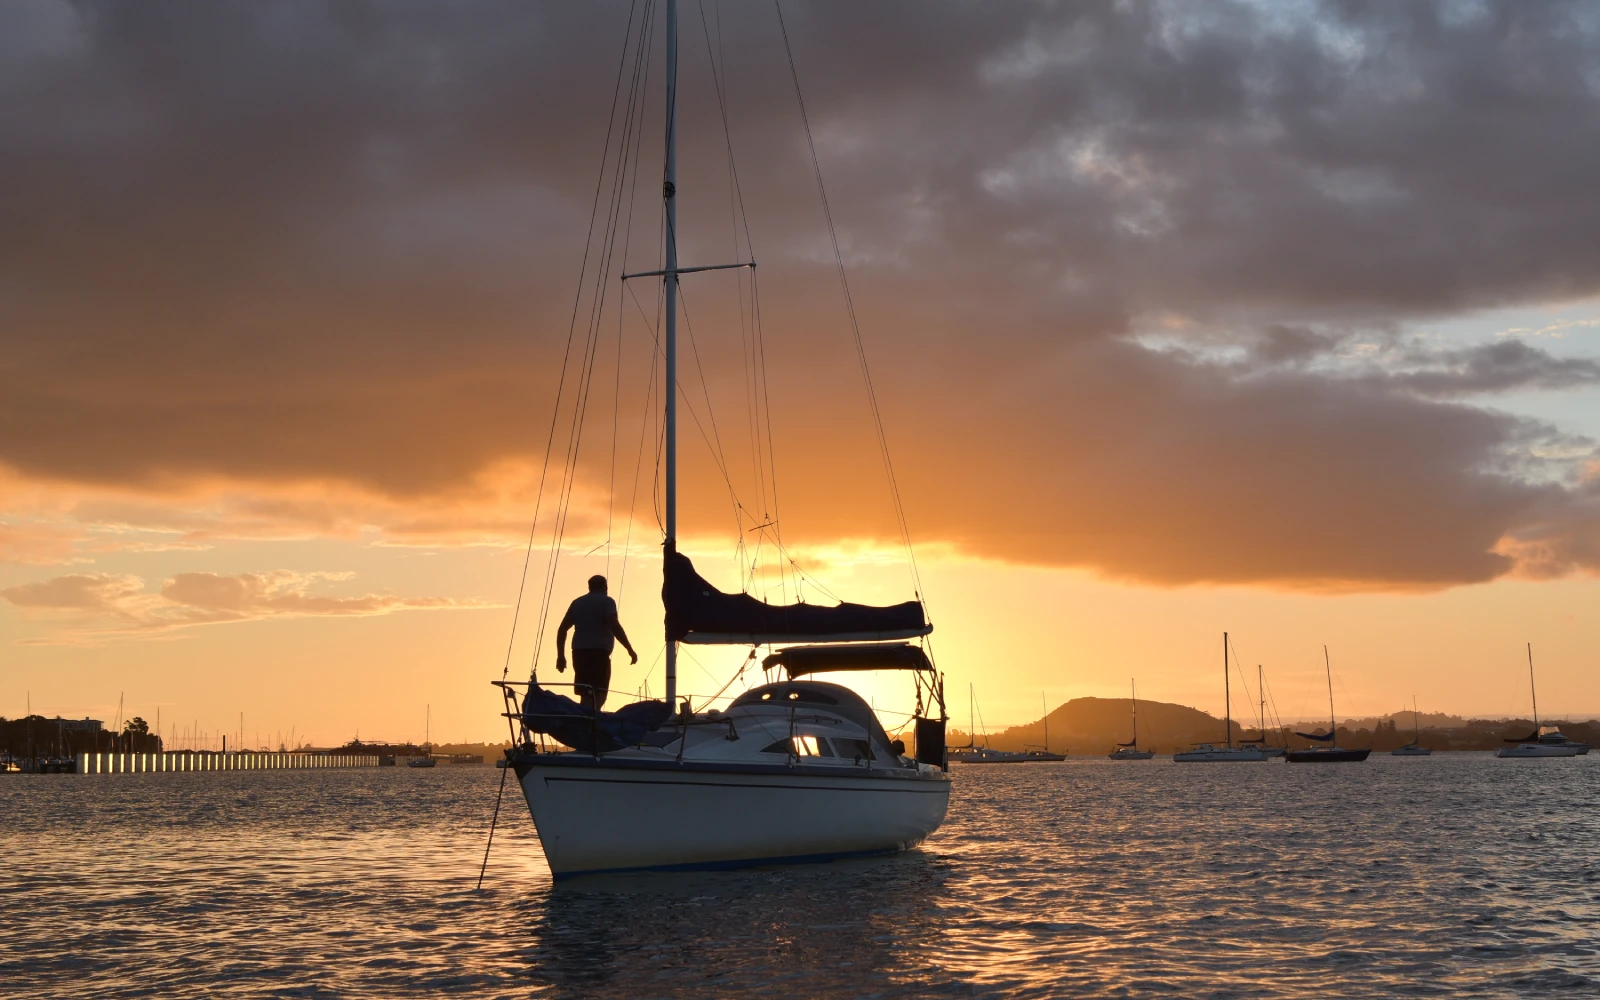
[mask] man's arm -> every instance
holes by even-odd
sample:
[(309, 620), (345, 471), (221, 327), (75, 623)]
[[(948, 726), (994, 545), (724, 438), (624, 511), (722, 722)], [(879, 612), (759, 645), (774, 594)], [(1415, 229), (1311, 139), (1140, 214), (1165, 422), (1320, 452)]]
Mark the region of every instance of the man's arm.
[(629, 653), (631, 663), (638, 663), (638, 657), (615, 613), (611, 615), (610, 627), (613, 635)]
[(568, 632), (574, 627), (571, 617), (571, 606), (559, 625), (557, 636), (557, 645), (556, 668), (559, 672), (564, 672), (566, 668), (565, 645)]

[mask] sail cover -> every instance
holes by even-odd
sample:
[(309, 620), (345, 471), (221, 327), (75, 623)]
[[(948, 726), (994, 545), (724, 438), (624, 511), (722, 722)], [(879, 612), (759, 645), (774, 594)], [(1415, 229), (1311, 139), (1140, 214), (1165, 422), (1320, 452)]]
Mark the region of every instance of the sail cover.
[(895, 669), (932, 670), (932, 665), (922, 648), (904, 643), (886, 643), (827, 646), (804, 646), (782, 649), (766, 657), (763, 661), (764, 669), (782, 665), (791, 678), (805, 674), (825, 671)]
[(583, 752), (608, 752), (638, 743), (645, 735), (663, 725), (671, 717), (671, 708), (662, 701), (644, 701), (624, 706), (615, 712), (594, 712), (565, 696), (542, 688), (536, 682), (530, 686), (522, 705), (522, 721), (530, 732), (550, 735), (563, 744)]
[(1327, 742), (1334, 739), (1335, 733), (1331, 732), (1324, 734), (1313, 734), (1296, 731), (1295, 735), (1300, 736), (1309, 740), (1321, 742)]
[(697, 573), (689, 559), (669, 546), (665, 554), (663, 593), (667, 639), (693, 644), (760, 644), (790, 642), (864, 642), (912, 638), (932, 632), (918, 600), (888, 607), (877, 607), (845, 603), (832, 607), (808, 604), (770, 605), (747, 594), (723, 594)]
[(1507, 739), (1502, 741), (1509, 744), (1516, 744), (1538, 742), (1541, 735), (1541, 731), (1537, 729), (1526, 737)]

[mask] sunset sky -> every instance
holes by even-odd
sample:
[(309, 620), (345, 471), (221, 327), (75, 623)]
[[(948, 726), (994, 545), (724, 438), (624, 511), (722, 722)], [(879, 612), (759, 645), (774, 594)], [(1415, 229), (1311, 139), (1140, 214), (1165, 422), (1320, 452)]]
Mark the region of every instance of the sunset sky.
[[(1331, 651), (1340, 716), (1422, 709), (1493, 716), (1529, 713), (1524, 643), (1534, 643), (1542, 714), (1600, 714), (1600, 198), (1600, 7), (1583, 3), (785, 3), (783, 10), (955, 715), (964, 726), (969, 683), (992, 730), (1077, 696), (1127, 693), (1221, 712), (1221, 631), (1267, 676), (1283, 718), (1323, 713), (1322, 644)], [(187, 727), (316, 740), (421, 738), (429, 704), (436, 740), (503, 736), (491, 679), (529, 672), (550, 535), (541, 521), (515, 644), (510, 632), (569, 327), (597, 314), (599, 337), (550, 625), (591, 572), (608, 573), (642, 663), (615, 659), (615, 690), (661, 689), (660, 531), (652, 503), (659, 387), (651, 387), (655, 283), (622, 296), (616, 273), (659, 267), (662, 98), (659, 9), (638, 134), (638, 187), (621, 186), (622, 229), (609, 272), (579, 278), (605, 151), (625, 33), (635, 45), (643, 3), (78, 3), (8, 0), (0, 20), (0, 714), (133, 715)], [(771, 5), (684, 1), (680, 103), (680, 254), (687, 265), (757, 258), (772, 456), (750, 422), (749, 274), (729, 271), (684, 278), (683, 545), (714, 584), (792, 600), (793, 578), (736, 561), (734, 495), (749, 527), (775, 519), (815, 601), (901, 602), (913, 594), (778, 24)], [(683, 660), (682, 688), (710, 695), (749, 652), (700, 648)], [(869, 685), (879, 707), (905, 707), (901, 685)], [(724, 134), (711, 58), (727, 98)]]

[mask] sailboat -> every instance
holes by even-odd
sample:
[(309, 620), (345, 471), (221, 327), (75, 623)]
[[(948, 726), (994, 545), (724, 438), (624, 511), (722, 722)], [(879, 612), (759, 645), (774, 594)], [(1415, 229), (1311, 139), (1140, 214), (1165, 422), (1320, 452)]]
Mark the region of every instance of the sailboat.
[(1591, 745), (1569, 740), (1557, 727), (1541, 727), (1538, 720), (1537, 699), (1530, 642), (1527, 649), (1529, 667), (1530, 689), (1532, 697), (1534, 732), (1527, 737), (1505, 741), (1515, 745), (1502, 747), (1497, 753), (1497, 757), (1508, 758), (1557, 757), (1571, 757), (1587, 753)]
[(1325, 665), (1330, 707), (1330, 725), (1327, 734), (1295, 733), (1309, 740), (1329, 743), (1326, 747), (1314, 747), (1302, 750), (1291, 750), (1286, 752), (1285, 759), (1290, 762), (1350, 762), (1367, 760), (1371, 749), (1344, 749), (1334, 745), (1336, 728), (1331, 680), (1331, 663), (1326, 646), (1324, 645)]
[(1043, 732), (1043, 746), (1025, 746), (1024, 753), (1027, 760), (1037, 762), (1059, 762), (1067, 759), (1067, 753), (1053, 753), (1049, 747), (1048, 716), (1049, 712), (1045, 693), (1041, 691), (1041, 697)]
[(972, 687), (969, 683), (969, 741), (967, 746), (949, 752), (949, 761), (956, 763), (976, 764), (981, 763), (1020, 763), (1027, 762), (1031, 759), (1028, 753), (1001, 750), (976, 745), (976, 732), (975, 695)]
[(1418, 713), (1416, 699), (1414, 694), (1413, 698), (1414, 736), (1413, 741), (1405, 746), (1389, 751), (1394, 756), (1424, 756), (1431, 755), (1432, 749), (1420, 745), (1420, 717)]
[(1134, 681), (1130, 678), (1130, 704), (1132, 720), (1132, 738), (1130, 742), (1117, 744), (1117, 749), (1108, 755), (1110, 760), (1149, 760), (1154, 756), (1153, 751), (1142, 751), (1138, 749), (1136, 694), (1136, 687)]
[(436, 762), (432, 754), (431, 735), (431, 705), (426, 707), (425, 726), (425, 741), (423, 747), (424, 755), (411, 757), (407, 761), (407, 766), (414, 768), (431, 768), (436, 766)]
[[(701, 271), (754, 266), (753, 261), (689, 268), (678, 263), (677, 112), (678, 0), (666, 0), (666, 139), (662, 190), (664, 267), (622, 278), (658, 277), (663, 282), (663, 521), (664, 701), (641, 701), (612, 712), (596, 711), (540, 685), (535, 671), (518, 705), (519, 682), (497, 681), (521, 738), (508, 753), (554, 878), (619, 871), (713, 869), (887, 854), (913, 847), (941, 826), (949, 800), (942, 677), (916, 639), (931, 633), (920, 597), (894, 606), (769, 604), (747, 593), (724, 593), (700, 575), (678, 545), (678, 289), (681, 276)], [(777, 647), (760, 662), (771, 680), (745, 691), (719, 710), (677, 701), (679, 644), (740, 645)], [(819, 672), (900, 671), (916, 683), (915, 756), (889, 737), (868, 702), (848, 686), (814, 679)], [(546, 753), (533, 740), (547, 734), (573, 750)]]
[(1228, 632), (1223, 632), (1225, 695), (1225, 745), (1220, 747), (1210, 743), (1197, 744), (1189, 751), (1175, 753), (1172, 758), (1176, 762), (1209, 762), (1264, 761), (1268, 759), (1266, 752), (1258, 747), (1244, 746), (1235, 746), (1232, 736), (1230, 669), (1228, 655)]
[(1268, 744), (1265, 724), (1266, 714), (1265, 710), (1266, 696), (1264, 685), (1264, 671), (1262, 665), (1258, 664), (1258, 724), (1260, 735), (1255, 738), (1247, 739), (1241, 738), (1241, 744), (1260, 750), (1270, 758), (1280, 758), (1284, 756), (1287, 748), (1274, 746)]

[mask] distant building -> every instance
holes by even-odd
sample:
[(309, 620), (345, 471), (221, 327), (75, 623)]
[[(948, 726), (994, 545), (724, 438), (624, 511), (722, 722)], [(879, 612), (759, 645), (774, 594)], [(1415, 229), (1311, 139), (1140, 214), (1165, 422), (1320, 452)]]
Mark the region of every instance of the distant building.
[(86, 717), (82, 720), (65, 720), (58, 717), (55, 721), (59, 727), (66, 732), (83, 733), (97, 733), (103, 730), (103, 720), (94, 720)]

